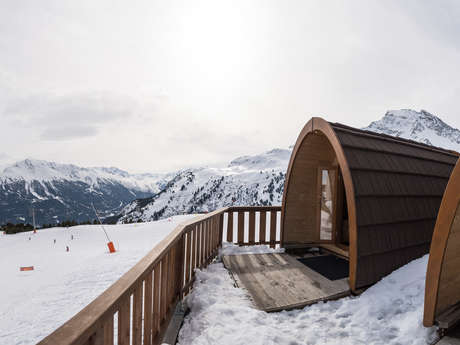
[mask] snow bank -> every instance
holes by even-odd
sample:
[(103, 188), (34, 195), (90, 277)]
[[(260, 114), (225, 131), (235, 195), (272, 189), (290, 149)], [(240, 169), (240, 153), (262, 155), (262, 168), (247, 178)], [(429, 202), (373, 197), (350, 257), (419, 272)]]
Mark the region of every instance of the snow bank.
[[(436, 338), (435, 328), (424, 328), (422, 324), (425, 278), (428, 255), (415, 260), (386, 277), (357, 297), (348, 297), (325, 303), (320, 303), (297, 310), (274, 313), (265, 313), (254, 308), (245, 290), (236, 288), (227, 271), (220, 262), (211, 265), (204, 271), (197, 270), (197, 278), (193, 289), (186, 301), (191, 310), (185, 320), (179, 336), (179, 345), (198, 344), (249, 344), (253, 345), (284, 344), (295, 345), (306, 344), (310, 345), (323, 344), (429, 344)], [(237, 251), (231, 248), (224, 248), (224, 252)], [(251, 247), (245, 247), (242, 251), (249, 251)]]
[[(195, 216), (175, 216), (171, 219), (148, 223), (120, 225), (105, 225), (106, 229), (118, 251), (109, 255), (105, 235), (99, 226), (92, 225), (39, 230), (37, 234), (29, 232), (12, 235), (0, 235), (0, 345), (16, 345), (35, 344), (62, 324), (88, 304), (133, 266), (180, 223)], [(35, 266), (34, 272), (19, 272), (19, 266)], [(71, 249), (68, 253), (65, 249), (66, 245)]]
[(283, 248), (272, 249), (267, 245), (245, 246), (240, 246), (227, 242), (223, 242), (222, 247), (219, 251), (219, 258), (224, 255), (250, 254), (276, 253), (282, 253), (286, 250)]

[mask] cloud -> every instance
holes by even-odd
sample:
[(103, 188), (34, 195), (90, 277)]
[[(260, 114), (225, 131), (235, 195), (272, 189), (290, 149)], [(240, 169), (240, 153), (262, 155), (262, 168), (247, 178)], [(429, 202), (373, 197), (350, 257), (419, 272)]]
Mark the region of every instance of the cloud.
[(72, 127), (59, 127), (61, 128), (54, 127), (46, 128), (42, 133), (40, 137), (44, 140), (70, 140), (78, 138), (89, 137), (94, 136), (99, 132), (95, 127), (85, 126), (74, 126)]
[(18, 161), (18, 159), (6, 153), (2, 152), (0, 152), (0, 172), (6, 167), (11, 164), (17, 161)]
[(3, 112), (4, 117), (22, 128), (31, 128), (39, 131), (41, 140), (68, 140), (93, 136), (97, 135), (100, 128), (117, 121), (128, 121), (136, 117), (138, 108), (137, 102), (129, 98), (104, 92), (95, 92), (82, 94), (73, 94), (61, 96), (48, 94), (34, 95), (14, 99), (7, 104)]
[(224, 160), (294, 143), (298, 132), (311, 116), (317, 115), (358, 127), (367, 125), (392, 108), (423, 108), (441, 116), (448, 123), (459, 128), (458, 103), (460, 85), (459, 4), (456, 0), (426, 1), (358, 1), (342, 6), (339, 1), (290, 1), (286, 2), (240, 1), (222, 4), (213, 1), (189, 2), (140, 1), (138, 6), (114, 6), (110, 0), (93, 1), (85, 0), (69, 3), (44, 0), (39, 2), (0, 2), (0, 84), (0, 145), (3, 151), (17, 157), (30, 156), (90, 165), (111, 164), (125, 168), (165, 170), (191, 164)]

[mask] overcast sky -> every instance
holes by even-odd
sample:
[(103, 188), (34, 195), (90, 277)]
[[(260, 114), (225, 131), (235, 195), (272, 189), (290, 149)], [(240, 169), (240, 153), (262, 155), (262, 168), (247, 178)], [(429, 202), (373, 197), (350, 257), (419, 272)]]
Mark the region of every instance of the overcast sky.
[(361, 128), (382, 117), (388, 109), (412, 108), (429, 110), (452, 126), (460, 128), (460, 1), (450, 1), (249, 1), (152, 1), (46, 1), (0, 0), (0, 162), (28, 157), (87, 166), (116, 166), (132, 172), (167, 171), (183, 167), (223, 162), (244, 154), (253, 154), (293, 144), (300, 130), (310, 117), (318, 116)]

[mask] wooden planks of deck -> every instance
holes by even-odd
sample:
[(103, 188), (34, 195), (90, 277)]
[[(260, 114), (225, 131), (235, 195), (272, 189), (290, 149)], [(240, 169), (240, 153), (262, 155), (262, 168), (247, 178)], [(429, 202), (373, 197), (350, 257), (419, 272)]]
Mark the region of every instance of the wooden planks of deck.
[(246, 289), (252, 297), (254, 303), (259, 309), (269, 312), (299, 308), (325, 300), (336, 299), (350, 294), (348, 278), (332, 281), (307, 267), (288, 254), (277, 254), (247, 254), (222, 256), (224, 265), (232, 274), (238, 286)]

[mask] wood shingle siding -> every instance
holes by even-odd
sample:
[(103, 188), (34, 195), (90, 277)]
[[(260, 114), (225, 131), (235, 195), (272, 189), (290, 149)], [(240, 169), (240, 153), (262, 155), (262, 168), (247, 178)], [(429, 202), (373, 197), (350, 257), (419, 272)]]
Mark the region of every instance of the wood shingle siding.
[(353, 172), (356, 196), (403, 196), (436, 196), (442, 198), (442, 193), (439, 192), (445, 187), (445, 177), (436, 178), (432, 176), (400, 174), (397, 179), (393, 178), (395, 174), (391, 172), (369, 171), (358, 170)]
[(454, 163), (450, 164), (436, 161), (423, 160), (410, 156), (403, 156), (395, 154), (371, 151), (366, 151), (353, 148), (344, 148), (345, 153), (351, 170), (376, 171), (388, 172), (397, 175), (415, 175), (441, 177), (448, 179)]
[(431, 219), (435, 220), (439, 207), (441, 201), (441, 197), (424, 196), (410, 197), (394, 195), (390, 197), (386, 196), (369, 196), (356, 198), (357, 216), (357, 222), (358, 226), (368, 226), (382, 224), (397, 224), (401, 222), (405, 223), (422, 219)]
[(458, 158), (455, 153), (410, 141), (350, 128), (335, 124), (331, 124), (342, 146), (350, 168), (355, 190), (357, 233), (358, 267), (356, 281), (356, 287), (369, 285), (395, 269), (428, 252), (434, 226), (443, 194), (452, 170)]
[(431, 241), (431, 237), (434, 225), (434, 221), (430, 220), (418, 220), (416, 221), (411, 221), (409, 226), (405, 223), (400, 223), (377, 225), (365, 227), (360, 227), (360, 235), (358, 238), (358, 247), (360, 247), (360, 256), (366, 256), (385, 253), (409, 247), (423, 246)]

